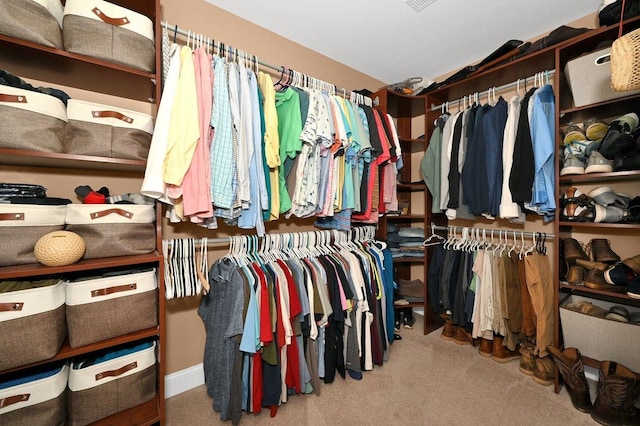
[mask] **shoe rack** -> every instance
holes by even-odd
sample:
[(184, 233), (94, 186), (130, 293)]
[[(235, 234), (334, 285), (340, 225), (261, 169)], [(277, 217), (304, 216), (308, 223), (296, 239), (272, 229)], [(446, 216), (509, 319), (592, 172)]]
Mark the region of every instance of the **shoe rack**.
[[(575, 192), (575, 187), (583, 194), (596, 194), (610, 188), (616, 193), (629, 195), (632, 199), (640, 194), (640, 170), (571, 174), (561, 175), (563, 152), (563, 134), (571, 123), (580, 126), (586, 121), (594, 117), (608, 123), (630, 112), (639, 113), (640, 95), (636, 94), (623, 95), (618, 98), (579, 106), (575, 105), (565, 70), (568, 62), (602, 48), (602, 43), (614, 41), (618, 36), (618, 25), (594, 29), (556, 48), (556, 123), (558, 147), (556, 173), (556, 196), (559, 201), (555, 225), (556, 247), (560, 247), (562, 240), (572, 238), (587, 247), (593, 242), (608, 244), (611, 250), (623, 260), (639, 254), (640, 223), (616, 222), (572, 221), (563, 213), (562, 198), (568, 193)], [(581, 283), (569, 284), (564, 274), (567, 268), (562, 256), (555, 256), (555, 269), (558, 274), (558, 284), (554, 302), (558, 308), (555, 312), (555, 340), (558, 348), (565, 347), (570, 333), (586, 334), (581, 338), (590, 339), (586, 335), (599, 318), (585, 315), (576, 329), (572, 327), (567, 316), (562, 317), (563, 301), (573, 296), (574, 300), (588, 300), (606, 307), (613, 305), (623, 305), (640, 310), (640, 300), (628, 296), (624, 286), (609, 285), (603, 288), (592, 288)], [(626, 339), (639, 335), (620, 330), (635, 332), (636, 325), (626, 324), (631, 329), (617, 328), (622, 324), (609, 324), (609, 320), (603, 320), (595, 326), (604, 328), (609, 333), (623, 333), (618, 338), (619, 344), (605, 349), (602, 358), (594, 357), (579, 347), (585, 365), (598, 369), (602, 361), (609, 360), (616, 361), (616, 355), (629, 349), (622, 348)], [(640, 18), (625, 21), (623, 29), (625, 33), (640, 27)], [(560, 378), (556, 371), (555, 389), (557, 393), (560, 388)], [(590, 273), (587, 267), (583, 274)]]

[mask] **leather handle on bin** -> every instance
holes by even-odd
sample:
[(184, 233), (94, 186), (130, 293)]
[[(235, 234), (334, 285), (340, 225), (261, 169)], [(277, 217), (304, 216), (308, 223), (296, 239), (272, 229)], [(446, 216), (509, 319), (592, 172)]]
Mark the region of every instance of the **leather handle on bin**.
[(26, 96), (22, 95), (18, 95), (0, 94), (0, 102), (24, 103), (27, 103), (27, 99)]
[(24, 305), (24, 302), (11, 302), (7, 303), (0, 303), (0, 312), (2, 312), (21, 311)]
[(30, 396), (30, 394), (18, 394), (20, 395), (15, 395), (0, 399), (0, 409), (20, 402), (24, 402), (29, 400)]
[(125, 210), (123, 209), (115, 208), (111, 208), (113, 209), (109, 209), (98, 212), (94, 212), (90, 214), (91, 219), (96, 219), (104, 217), (110, 214), (117, 214), (126, 218), (132, 219), (131, 218), (133, 217), (133, 213)]
[(107, 288), (92, 290), (90, 295), (93, 297), (103, 296), (111, 294), (120, 292), (133, 290), (137, 289), (137, 283), (131, 283), (133, 284), (128, 284), (117, 286)]
[(0, 221), (19, 220), (24, 220), (25, 218), (25, 214), (23, 213), (0, 213)]
[(107, 110), (102, 111), (92, 111), (92, 116), (96, 118), (115, 118), (125, 122), (131, 124), (133, 123), (134, 119), (123, 114), (117, 111)]
[(121, 26), (130, 23), (129, 19), (125, 17), (121, 18), (114, 18), (110, 17), (102, 12), (98, 7), (94, 7), (92, 10), (93, 13), (104, 22), (111, 25), (117, 26)]
[(115, 370), (111, 370), (102, 372), (95, 375), (95, 380), (100, 380), (107, 377), (116, 377), (136, 368), (138, 366), (137, 362), (132, 362), (120, 368)]

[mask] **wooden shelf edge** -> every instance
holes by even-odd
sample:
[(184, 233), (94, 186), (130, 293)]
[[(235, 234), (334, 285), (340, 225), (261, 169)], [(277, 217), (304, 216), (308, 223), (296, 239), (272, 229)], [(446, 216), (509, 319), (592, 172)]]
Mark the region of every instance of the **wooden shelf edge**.
[(605, 223), (583, 222), (564, 222), (560, 221), (562, 222), (558, 222), (558, 226), (563, 227), (571, 227), (576, 228), (580, 227), (589, 228), (601, 228), (605, 229), (609, 228), (616, 229), (614, 228), (627, 229), (640, 229), (640, 223)]
[(424, 257), (395, 257), (397, 258), (393, 258), (393, 262), (396, 263), (423, 263), (425, 259)]
[(631, 171), (621, 171), (605, 173), (597, 173), (578, 175), (567, 175), (559, 177), (559, 183), (585, 182), (594, 182), (604, 180), (615, 180), (634, 179), (640, 177), (640, 170), (635, 170)]
[(0, 267), (0, 279), (4, 279), (23, 278), (33, 276), (41, 276), (93, 270), (119, 266), (123, 266), (148, 263), (158, 263), (163, 261), (163, 256), (156, 251), (147, 254), (128, 256), (120, 256), (81, 260), (73, 264), (57, 267), (50, 267), (39, 264), (31, 264)]
[(46, 167), (85, 168), (96, 170), (145, 171), (146, 161), (83, 155), (24, 150), (5, 148), (0, 148), (0, 163), (10, 165)]
[(640, 300), (633, 298), (629, 296), (623, 291), (618, 292), (614, 291), (594, 289), (588, 287), (582, 286), (578, 286), (567, 284), (560, 282), (559, 289), (568, 291), (573, 294), (592, 295), (605, 296), (608, 298), (627, 302), (636, 303), (640, 303)]

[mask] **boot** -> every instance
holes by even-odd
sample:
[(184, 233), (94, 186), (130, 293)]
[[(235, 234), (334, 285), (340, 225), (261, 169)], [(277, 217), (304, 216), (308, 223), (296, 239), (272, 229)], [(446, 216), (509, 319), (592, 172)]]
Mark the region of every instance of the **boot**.
[(480, 338), (479, 351), (480, 355), (489, 358), (492, 356), (493, 341), (485, 338)]
[(474, 343), (471, 334), (463, 327), (465, 326), (457, 325), (455, 329), (454, 342), (461, 345), (471, 345)]
[(608, 263), (613, 264), (620, 261), (620, 257), (614, 252), (613, 252), (607, 239), (593, 239), (590, 241), (591, 253), (594, 261)]
[(640, 424), (640, 412), (633, 406), (640, 393), (640, 376), (627, 368), (613, 361), (603, 361), (600, 365), (600, 369), (598, 387), (598, 394), (596, 398), (591, 416), (597, 422), (604, 425), (636, 425)]
[(591, 401), (589, 391), (589, 386), (584, 373), (584, 367), (579, 350), (575, 348), (567, 348), (563, 352), (552, 346), (548, 346), (547, 349), (552, 356), (566, 386), (573, 405), (577, 410), (587, 413), (591, 412), (593, 407)]
[(547, 357), (541, 358), (536, 357), (535, 362), (535, 366), (534, 370), (533, 379), (536, 383), (546, 386), (551, 386), (554, 382), (554, 377), (555, 377), (553, 360), (548, 355)]
[(503, 346), (503, 336), (495, 334), (493, 339), (492, 354), (491, 358), (495, 361), (502, 363), (504, 363), (515, 360), (520, 358), (520, 354), (517, 350), (513, 351), (509, 350), (506, 346)]
[(639, 274), (640, 274), (640, 254), (623, 260), (623, 263), (633, 270), (635, 272)]
[(564, 252), (564, 258), (569, 266), (575, 266), (577, 259), (589, 260), (589, 258), (582, 247), (580, 243), (576, 239), (572, 238), (566, 238), (563, 240)]
[(457, 327), (453, 324), (453, 320), (449, 319), (445, 322), (442, 332), (441, 337), (441, 338), (445, 340), (450, 341), (454, 339), (455, 332)]
[(534, 345), (526, 341), (520, 348), (521, 359), (520, 360), (519, 371), (528, 376), (533, 376), (535, 366)]

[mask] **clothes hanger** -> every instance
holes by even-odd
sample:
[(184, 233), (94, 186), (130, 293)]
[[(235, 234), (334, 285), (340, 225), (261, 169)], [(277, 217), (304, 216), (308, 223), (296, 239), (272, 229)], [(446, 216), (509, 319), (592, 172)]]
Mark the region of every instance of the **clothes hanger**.
[(436, 226), (433, 222), (431, 225), (431, 235), (423, 242), (423, 246), (427, 247), (435, 245), (442, 244), (447, 240), (435, 232), (435, 226)]

